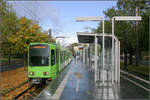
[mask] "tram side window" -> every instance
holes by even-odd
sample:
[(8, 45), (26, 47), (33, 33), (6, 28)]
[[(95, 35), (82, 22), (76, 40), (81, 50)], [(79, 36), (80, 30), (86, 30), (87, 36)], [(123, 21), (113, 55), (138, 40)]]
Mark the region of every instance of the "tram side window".
[(51, 65), (55, 65), (55, 51), (53, 50), (51, 50)]

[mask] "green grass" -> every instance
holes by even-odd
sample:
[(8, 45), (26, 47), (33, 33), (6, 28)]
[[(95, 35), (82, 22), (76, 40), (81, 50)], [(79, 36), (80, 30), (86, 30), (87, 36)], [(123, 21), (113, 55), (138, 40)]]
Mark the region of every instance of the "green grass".
[[(148, 76), (149, 76), (149, 67), (144, 65), (134, 66), (136, 65), (128, 65), (127, 68), (128, 70), (141, 74)], [(124, 67), (122, 63), (121, 66), (122, 69)]]

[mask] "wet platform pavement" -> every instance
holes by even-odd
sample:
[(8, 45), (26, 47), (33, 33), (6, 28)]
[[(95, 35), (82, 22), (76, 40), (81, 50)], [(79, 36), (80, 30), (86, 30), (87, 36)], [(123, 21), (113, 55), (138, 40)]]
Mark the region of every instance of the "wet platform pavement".
[(35, 99), (35, 100), (39, 99), (46, 100), (60, 99), (61, 100), (109, 100), (137, 100), (148, 100), (148, 92), (125, 79), (121, 78), (121, 83), (119, 84), (114, 84), (114, 85), (109, 82), (104, 82), (106, 83), (102, 84), (99, 82), (95, 83), (94, 80), (94, 74), (90, 69), (90, 68), (82, 63), (81, 60), (75, 60), (75, 59), (63, 70), (65, 71), (61, 72), (57, 79), (52, 81), (48, 86), (48, 87), (43, 90)]
[(89, 70), (91, 69), (82, 64), (80, 60), (76, 60), (74, 65), (72, 67), (72, 71), (68, 81), (60, 98), (61, 100), (65, 100), (67, 99), (71, 100), (78, 99), (82, 99), (86, 100), (89, 99), (89, 100), (93, 99), (95, 91), (96, 86), (95, 88), (94, 77), (94, 73), (93, 73)]

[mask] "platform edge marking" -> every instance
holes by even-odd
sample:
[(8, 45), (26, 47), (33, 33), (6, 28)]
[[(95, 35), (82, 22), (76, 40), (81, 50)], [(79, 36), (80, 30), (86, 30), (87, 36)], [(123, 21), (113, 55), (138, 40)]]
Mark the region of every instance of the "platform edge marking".
[(71, 74), (71, 68), (69, 71), (62, 82), (61, 83), (55, 92), (52, 97), (52, 100), (59, 100), (60, 97), (64, 89), (69, 78), (70, 72)]

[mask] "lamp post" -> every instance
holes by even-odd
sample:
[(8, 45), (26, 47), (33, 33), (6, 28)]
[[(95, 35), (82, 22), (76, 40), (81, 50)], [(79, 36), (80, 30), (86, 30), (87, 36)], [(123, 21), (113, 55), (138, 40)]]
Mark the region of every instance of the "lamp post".
[[(56, 39), (57, 39), (59, 38), (64, 39), (68, 37), (61, 36), (57, 36)], [(59, 41), (58, 40), (58, 45), (60, 45)], [(63, 42), (64, 42), (64, 41), (63, 40)]]
[[(102, 70), (103, 77), (102, 82), (104, 85), (104, 68), (105, 64), (104, 55), (104, 47), (105, 43), (104, 38), (104, 18), (102, 17), (80, 17), (76, 18), (77, 23), (78, 22), (91, 21), (102, 21), (103, 25), (103, 29), (102, 27), (103, 33), (103, 49), (102, 47), (103, 53), (103, 72)], [(95, 36), (95, 83), (97, 80), (97, 43), (98, 41), (96, 35)]]
[(52, 38), (51, 29), (49, 29), (49, 42), (52, 42)]
[(114, 16), (112, 19), (112, 84), (114, 79), (113, 73), (114, 63), (114, 47), (113, 49), (114, 45), (114, 21), (140, 21), (142, 19), (141, 16)]
[[(138, 63), (139, 59), (139, 41), (138, 28), (138, 21), (136, 21), (136, 34), (137, 32), (136, 41), (136, 66), (138, 66), (139, 62)], [(136, 16), (138, 16), (138, 6), (136, 4), (136, 10), (135, 13), (136, 11)], [(137, 0), (135, 1), (138, 2)]]

